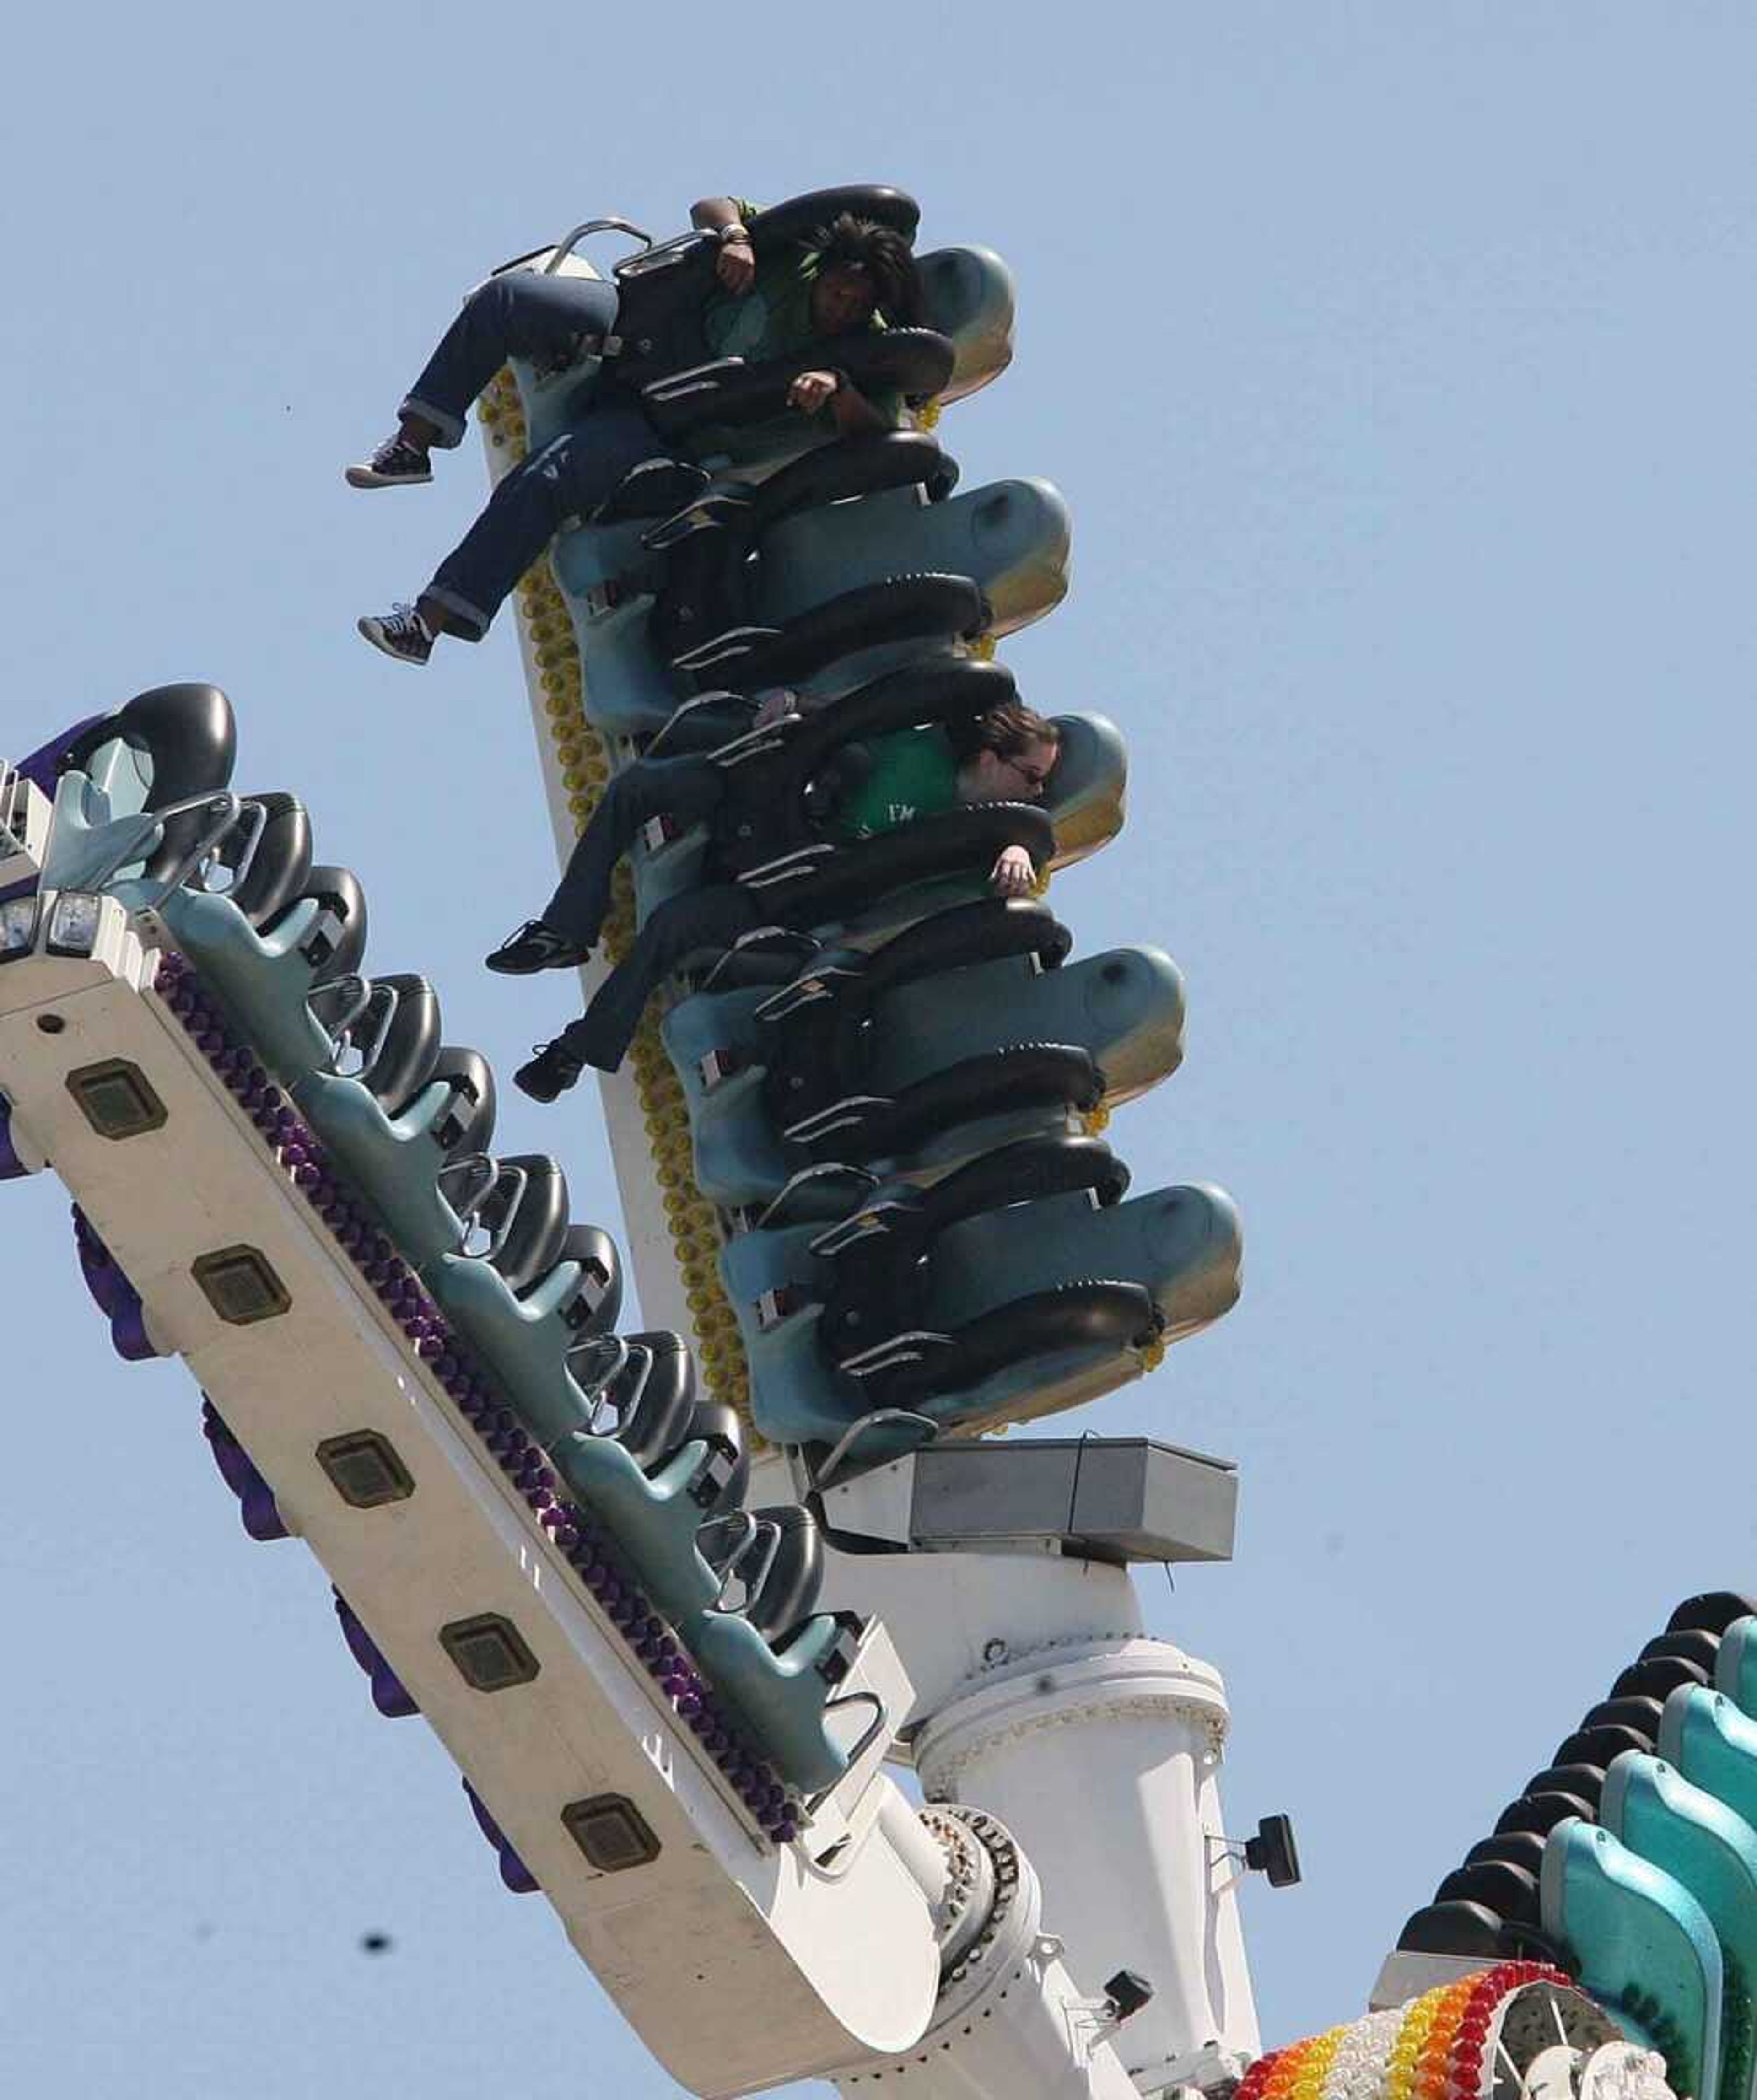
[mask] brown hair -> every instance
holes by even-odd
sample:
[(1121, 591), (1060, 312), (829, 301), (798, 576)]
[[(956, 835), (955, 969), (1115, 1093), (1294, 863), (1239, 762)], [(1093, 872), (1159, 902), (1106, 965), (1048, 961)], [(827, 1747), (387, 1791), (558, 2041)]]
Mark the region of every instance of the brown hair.
[(1058, 749), (1062, 740), (1059, 726), (1019, 701), (1001, 704), (967, 721), (947, 724), (945, 733), (960, 765), (968, 761), (986, 749), (1006, 760), (1018, 757), (1032, 743), (1046, 743)]
[(819, 271), (844, 269), (857, 271), (867, 276), (873, 286), (877, 306), (892, 326), (911, 327), (920, 324), (924, 304), (919, 275), (907, 240), (894, 229), (844, 213), (814, 232), (805, 245), (816, 257)]

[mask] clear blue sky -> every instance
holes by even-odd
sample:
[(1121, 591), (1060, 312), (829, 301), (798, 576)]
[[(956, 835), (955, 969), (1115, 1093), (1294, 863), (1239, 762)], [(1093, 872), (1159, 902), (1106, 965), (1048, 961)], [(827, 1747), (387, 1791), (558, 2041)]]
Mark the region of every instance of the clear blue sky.
[[(1226, 1793), (1234, 1827), (1295, 1814), (1307, 1884), (1246, 1897), (1265, 2033), (1280, 2040), (1353, 2014), (1401, 1922), (1686, 1590), (1757, 1581), (1750, 1465), (1753, 496), (1753, 15), (1735, 5), (1016, 6), (841, 16), (832, 8), (485, 10), (316, 3), (294, 11), (29, 10), (9, 42), (2, 748), (169, 677), (214, 677), (238, 705), (245, 787), (296, 789), (371, 894), (376, 964), (435, 978), (452, 1036), (513, 1061), (555, 1020), (554, 991), (485, 977), (479, 956), (545, 894), (551, 871), (510, 633), (411, 674), (356, 640), (354, 615), (413, 591), (483, 492), (471, 450), (430, 491), (362, 498), (342, 485), (462, 289), (499, 260), (607, 210), (670, 228), (704, 191), (779, 196), (841, 179), (898, 181), (922, 197), (927, 239), (995, 245), (1020, 279), (1018, 363), (942, 428), (970, 484), (1017, 472), (1052, 477), (1073, 505), (1076, 576), (1066, 607), (1005, 652), (1035, 704), (1111, 712), (1132, 741), (1132, 821), (1120, 843), (1056, 888), (1082, 948), (1154, 941), (1186, 968), (1192, 1009), (1185, 1070), (1113, 1127), (1137, 1185), (1218, 1179), (1244, 1207), (1248, 1280), (1237, 1312), (1080, 1426), (1159, 1434), (1238, 1458), (1244, 1506), (1238, 1563), (1146, 1586), (1154, 1627), (1222, 1665), (1235, 1706)], [(7, 1461), (0, 1478), (9, 1674), (1, 1744), (0, 2058), (33, 2100), (669, 2092), (537, 1901), (503, 1895), (447, 1762), (418, 1723), (377, 1719), (302, 1547), (247, 1543), (198, 1435), (196, 1391), (176, 1366), (120, 1366), (78, 1285), (60, 1189), (44, 1180), (0, 1190)], [(557, 1111), (510, 1105), (504, 1141), (563, 1154), (581, 1216), (615, 1217), (589, 1093)]]

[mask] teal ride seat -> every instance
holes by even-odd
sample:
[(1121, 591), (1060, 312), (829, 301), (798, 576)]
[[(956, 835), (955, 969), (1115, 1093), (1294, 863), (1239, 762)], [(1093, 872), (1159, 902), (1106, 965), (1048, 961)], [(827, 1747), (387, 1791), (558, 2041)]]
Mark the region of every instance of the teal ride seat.
[(582, 1427), (592, 1418), (590, 1405), (569, 1373), (565, 1359), (577, 1332), (567, 1317), (577, 1299), (584, 1272), (578, 1261), (559, 1261), (523, 1297), (514, 1291), (487, 1257), (442, 1251), (417, 1271), (426, 1289), (494, 1370), (513, 1404), (536, 1440), (545, 1445)]
[(393, 1118), (369, 1089), (355, 1079), (315, 1072), (293, 1088), (295, 1104), (380, 1217), (409, 1267), (422, 1273), (442, 1254), (455, 1253), (462, 1246), (466, 1230), (437, 1180), (446, 1156), (435, 1133), (452, 1108), (453, 1088), (439, 1079), (422, 1088), (403, 1114)]
[(1571, 1817), (1556, 1824), (1547, 1842), (1540, 1877), (1542, 1921), (1544, 1930), (1574, 1952), (1582, 1984), (1620, 2017), (1634, 2034), (1664, 2054), (1673, 2091), (1692, 2100), (1719, 2100), (1724, 1974), (1718, 1939), (1697, 1899), (1667, 1873), (1638, 1856), (1606, 1829)]
[(1053, 820), (1056, 840), (1051, 871), (1073, 865), (1115, 838), (1122, 828), (1126, 812), (1127, 749), (1115, 723), (1102, 715), (1081, 713), (1053, 717), (1061, 733), (1060, 750), (1041, 805)]
[(834, 1785), (847, 1769), (855, 1745), (841, 1742), (829, 1732), (828, 1718), (837, 1708), (834, 1688), (851, 1661), (852, 1638), (845, 1621), (832, 1614), (817, 1614), (806, 1620), (777, 1652), (747, 1619), (710, 1609), (691, 1624), (686, 1634), (692, 1652), (718, 1692), (789, 1779), (802, 1789), (818, 1792)]
[[(1053, 717), (1062, 733), (1062, 749), (1043, 807), (1055, 830), (1054, 849), (1048, 864), (1053, 872), (1089, 855), (1116, 836), (1124, 823), (1127, 770), (1126, 749), (1116, 726), (1102, 716), (1076, 715)], [(638, 839), (626, 855), (634, 885), (638, 924), (671, 898), (697, 886), (704, 878), (713, 845), (713, 831), (709, 823), (697, 823), (651, 847)], [(861, 917), (867, 928), (884, 923), (881, 911)]]
[(695, 1540), (707, 1515), (700, 1496), (713, 1448), (700, 1438), (686, 1444), (650, 1476), (616, 1439), (576, 1425), (550, 1447), (551, 1463), (579, 1501), (603, 1521), (628, 1555), (642, 1586), (663, 1614), (694, 1648), (694, 1630), (719, 1595), (721, 1578), (703, 1558)]
[[(1173, 1073), (1181, 1059), (1184, 1001), (1181, 973), (1162, 951), (1135, 948), (1043, 969), (1023, 955), (901, 979), (870, 999), (871, 1039), (863, 1068), (851, 1077), (837, 1068), (837, 1083), (860, 1093), (892, 1097), (964, 1061), (1031, 1042), (1075, 1045), (1088, 1052), (1103, 1075), (1103, 1105), (1110, 1110)], [(776, 1195), (799, 1162), (787, 1158), (768, 1083), (773, 1061), (804, 1055), (815, 1065), (827, 1056), (819, 1013), (854, 997), (867, 1000), (859, 981), (867, 969), (881, 969), (887, 947), (870, 953), (829, 948), (810, 960), (790, 987), (693, 994), (666, 1014), (662, 1035), (688, 1104), (697, 1185), (716, 1202), (743, 1208)], [(906, 1171), (944, 1168), (1009, 1139), (1057, 1127), (1056, 1117), (1035, 1111), (1010, 1116), (1003, 1108), (991, 1120), (962, 1124), (917, 1150)], [(801, 1036), (803, 1049), (788, 1048), (789, 1033)], [(814, 991), (819, 984), (830, 989), (827, 1002)]]
[(1715, 1663), (1715, 1680), (1716, 1688), (1733, 1702), (1745, 1715), (1757, 1720), (1757, 1617), (1746, 1616), (1731, 1623), (1723, 1634)]
[(1111, 951), (1044, 971), (1013, 959), (903, 984), (885, 994), (872, 1070), (874, 1083), (887, 1091), (913, 1083), (953, 1061), (1020, 1041), (1071, 1042), (1088, 1049), (1106, 1075), (1106, 1106), (1114, 1109), (1171, 1076), (1181, 1063), (1185, 1004), (1182, 977), (1171, 958), (1158, 949), (1133, 947)]
[(1662, 1710), (1657, 1745), (1659, 1755), (1693, 1785), (1707, 1792), (1752, 1827), (1757, 1829), (1757, 1724), (1728, 1697), (1699, 1686), (1680, 1686), (1668, 1696)]
[(757, 616), (769, 621), (785, 620), (844, 591), (902, 573), (938, 572), (968, 576), (981, 588), (992, 610), (991, 633), (1009, 633), (1050, 612), (1066, 593), (1072, 527), (1066, 501), (1046, 480), (1017, 479), (986, 485), (937, 503), (922, 502), (913, 490), (898, 490), (782, 520), (764, 537), (762, 568), (756, 598)]
[(1723, 1971), (1721, 2073), (1718, 2089), (1719, 2100), (1750, 2100), (1754, 2067), (1751, 1992), (1757, 1973), (1757, 1833), (1744, 1819), (1660, 1758), (1627, 1751), (1614, 1760), (1607, 1772), (1599, 1814), (1603, 1826), (1636, 1855), (1689, 1890), (1706, 1913), (1719, 1942)]
[[(1098, 1209), (1078, 1192), (985, 1212), (946, 1229), (912, 1298), (912, 1325), (931, 1332), (954, 1331), (1027, 1298), (1040, 1299), (1090, 1279), (1140, 1286), (1154, 1302), (1168, 1343), (1199, 1330), (1228, 1309), (1238, 1295), (1241, 1235), (1235, 1208), (1217, 1189), (1175, 1188)], [(720, 1273), (739, 1323), (750, 1370), (753, 1418), (762, 1434), (776, 1444), (833, 1444), (875, 1406), (827, 1358), (821, 1326), (826, 1301), (837, 1286), (836, 1264), (819, 1251), (821, 1226), (786, 1221), (735, 1236), (721, 1251)], [(1066, 1408), (1125, 1383), (1145, 1368), (1141, 1348), (1081, 1339), (994, 1372), (971, 1388), (910, 1401), (905, 1412), (916, 1421), (881, 1424), (859, 1440), (861, 1463), (876, 1463), (917, 1444), (934, 1427), (963, 1430)], [(859, 1220), (912, 1190), (891, 1182), (872, 1190), (863, 1206), (837, 1227), (855, 1264), (873, 1258)]]
[(127, 905), (128, 874), (145, 862), (161, 842), (164, 825), (140, 805), (147, 788), (134, 768), (127, 768), (119, 775), (120, 794), (115, 798), (84, 772), (70, 769), (56, 783), (52, 819), (39, 886), (44, 891), (113, 889)]
[(269, 933), (258, 933), (226, 896), (179, 887), (162, 901), (159, 913), (174, 941), (204, 982), (236, 1021), (263, 1066), (289, 1090), (329, 1065), (333, 1048), (330, 1036), (309, 1012), (307, 1000), (324, 964), (301, 952), (325, 915), (322, 898), (306, 896), (293, 905)]

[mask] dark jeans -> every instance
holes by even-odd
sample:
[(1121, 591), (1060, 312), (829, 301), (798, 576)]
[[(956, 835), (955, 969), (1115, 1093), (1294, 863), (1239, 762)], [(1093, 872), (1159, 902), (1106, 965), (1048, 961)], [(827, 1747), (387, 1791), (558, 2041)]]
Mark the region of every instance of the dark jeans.
[[(505, 475), (467, 535), (439, 566), (424, 594), (447, 609), (463, 639), (480, 640), (505, 598), (560, 528), (596, 510), (633, 466), (651, 458), (673, 457), (634, 399), (600, 375), (589, 408), (578, 424)], [(599, 337), (614, 327), (617, 307), (616, 287), (603, 281), (518, 271), (488, 281), (470, 296), (402, 405), (438, 427), (443, 446), (459, 443), (468, 406), (511, 355), (557, 366), (572, 361), (585, 337)]]
[(629, 954), (599, 987), (583, 1017), (567, 1026), (559, 1039), (566, 1052), (582, 1063), (607, 1072), (617, 1070), (640, 1023), (647, 999), (654, 990), (694, 954), (725, 951), (742, 934), (763, 923), (763, 912), (747, 889), (728, 883), (685, 892), (666, 901), (651, 914)]
[(608, 281), (520, 270), (490, 280), (470, 294), (402, 404), (400, 413), (417, 415), (439, 430), (438, 444), (449, 449), (461, 442), (466, 410), (510, 356), (521, 356), (541, 365), (559, 367), (574, 360), (584, 337), (599, 337), (613, 331), (618, 307), (617, 289)]
[(638, 760), (612, 777), (583, 835), (574, 847), (564, 874), (542, 916), (544, 923), (581, 946), (595, 946), (610, 906), (615, 867), (647, 821), (667, 815), (687, 826), (713, 812), (723, 799), (727, 776), (720, 767), (704, 757), (681, 757)]

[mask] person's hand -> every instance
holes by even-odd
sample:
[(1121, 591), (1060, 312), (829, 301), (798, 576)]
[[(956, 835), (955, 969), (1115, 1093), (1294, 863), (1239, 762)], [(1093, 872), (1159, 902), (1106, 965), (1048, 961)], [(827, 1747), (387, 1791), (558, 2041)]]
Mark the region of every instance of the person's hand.
[(1035, 886), (1035, 871), (1030, 854), (1022, 846), (1011, 845), (1002, 850), (989, 876), (991, 885), (1001, 897), (1013, 898), (1028, 895)]
[(835, 395), (841, 383), (838, 374), (829, 370), (813, 370), (799, 374), (792, 383), (787, 396), (787, 406), (806, 414), (815, 412)]
[(734, 294), (740, 297), (749, 290), (754, 280), (756, 269), (754, 253), (748, 239), (722, 244), (716, 262), (716, 274), (721, 284)]

